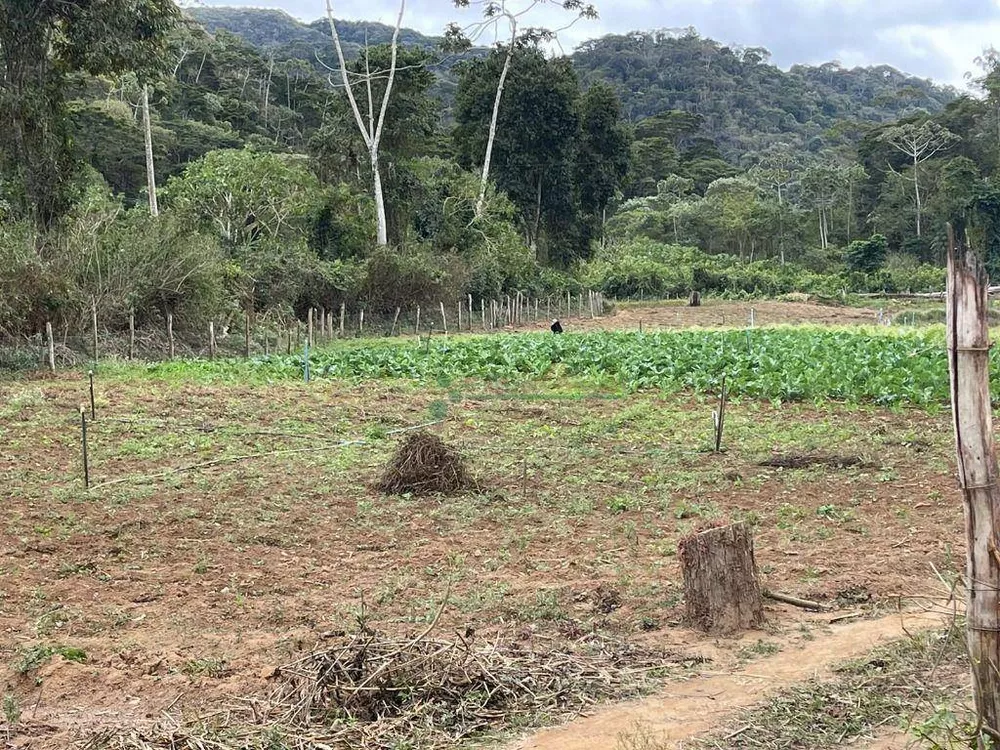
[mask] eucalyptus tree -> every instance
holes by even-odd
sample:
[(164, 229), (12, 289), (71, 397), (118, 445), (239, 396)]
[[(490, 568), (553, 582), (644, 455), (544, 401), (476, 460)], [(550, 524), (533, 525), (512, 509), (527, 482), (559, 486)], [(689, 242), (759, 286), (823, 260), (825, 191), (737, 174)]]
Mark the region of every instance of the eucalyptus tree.
[(68, 132), (65, 93), (70, 75), (78, 70), (97, 75), (112, 75), (131, 70), (141, 72), (157, 65), (166, 46), (166, 35), (180, 14), (173, 0), (0, 0), (0, 169), (13, 185), (9, 198), (21, 215), (31, 217), (39, 226), (48, 226), (69, 208), (76, 171)]
[(888, 128), (880, 135), (880, 140), (890, 145), (908, 158), (912, 168), (910, 179), (913, 183), (916, 217), (916, 235), (920, 238), (922, 231), (921, 221), (923, 210), (920, 169), (921, 165), (946, 150), (959, 141), (960, 137), (932, 120), (928, 120), (922, 123), (907, 123)]
[[(481, 10), (482, 18), (464, 27), (456, 23), (450, 24), (445, 32), (446, 47), (453, 50), (466, 50), (493, 30), (499, 36), (501, 28), (506, 25), (505, 41), (496, 45), (503, 53), (503, 62), (496, 86), (482, 164), (480, 188), (476, 206), (476, 217), (481, 216), (484, 208), (502, 99), (513, 59), (519, 45), (558, 41), (558, 33), (571, 26), (579, 20), (597, 18), (596, 7), (581, 0), (453, 0), (456, 8), (466, 8), (475, 7)], [(526, 26), (528, 15), (538, 6), (555, 5), (573, 14), (568, 23), (558, 30)]]
[[(326, 9), (331, 34), (337, 54), (341, 79), (356, 124), (367, 150), (371, 171), (373, 195), (376, 211), (376, 233), (378, 246), (388, 245), (386, 209), (379, 159), (380, 149), (390, 99), (397, 70), (398, 38), (405, 10), (405, 0), (400, 0), (399, 9), (390, 44), (390, 59), (388, 69), (372, 71), (367, 48), (363, 53), (365, 72), (359, 75), (348, 68), (335, 22), (332, 0), (326, 0)], [(366, 114), (362, 114), (354, 91), (355, 85), (363, 87), (367, 101)], [(385, 81), (377, 116), (375, 106), (374, 82), (381, 79)]]

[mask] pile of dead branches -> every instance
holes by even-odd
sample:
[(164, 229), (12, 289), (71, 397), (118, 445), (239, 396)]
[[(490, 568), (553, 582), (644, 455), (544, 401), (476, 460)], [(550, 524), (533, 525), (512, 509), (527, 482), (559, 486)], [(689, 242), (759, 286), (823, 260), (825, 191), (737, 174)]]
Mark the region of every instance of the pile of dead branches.
[(409, 434), (400, 444), (375, 485), (376, 489), (385, 494), (409, 494), (416, 495), (439, 494), (454, 494), (475, 486), (460, 454), (436, 436), (426, 431), (420, 431)]
[[(632, 695), (640, 691), (656, 671), (668, 668), (679, 659), (594, 637), (578, 642), (573, 650), (537, 650), (517, 640), (496, 639), (484, 644), (462, 638), (398, 640), (373, 632), (362, 632), (334, 647), (310, 655), (281, 670), (285, 683), (274, 702), (285, 707), (280, 724), (303, 727), (332, 723), (360, 736), (342, 738), (349, 746), (388, 747), (424, 735), (435, 744), (446, 745), (506, 724), (530, 725), (545, 716), (557, 716), (608, 698)], [(375, 744), (360, 745), (362, 739)]]
[(587, 635), (564, 648), (535, 648), (530, 641), (515, 634), (493, 636), (488, 642), (460, 634), (451, 639), (429, 638), (429, 631), (406, 640), (362, 627), (358, 632), (338, 638), (337, 642), (281, 668), (273, 677), (277, 682), (270, 697), (247, 701), (241, 715), (230, 713), (224, 725), (213, 729), (176, 725), (153, 732), (109, 735), (89, 747), (122, 750), (265, 748), (453, 748), (458, 741), (515, 726), (541, 725), (585, 709), (602, 700), (626, 698), (652, 689), (666, 672), (698, 661), (593, 634)]

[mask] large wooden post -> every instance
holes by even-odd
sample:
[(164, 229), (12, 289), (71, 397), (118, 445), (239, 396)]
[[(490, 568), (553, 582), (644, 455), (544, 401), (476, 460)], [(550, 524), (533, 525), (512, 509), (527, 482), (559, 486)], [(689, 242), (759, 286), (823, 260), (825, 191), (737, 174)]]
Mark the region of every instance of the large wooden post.
[(715, 528), (688, 536), (680, 544), (680, 560), (683, 574), (686, 617), (690, 625), (708, 632), (719, 633), (734, 633), (759, 627), (764, 624), (763, 602), (754, 554), (753, 539), (750, 527), (743, 522)]
[[(998, 472), (993, 435), (989, 385), (989, 354), (987, 276), (982, 259), (970, 245), (964, 226), (948, 224), (947, 329), (952, 408), (960, 488), (963, 494), (967, 542), (967, 638), (972, 668), (976, 708), (984, 733), (996, 739), (1000, 730), (1000, 491), (997, 486)], [(979, 748), (993, 747), (992, 740), (980, 736)]]

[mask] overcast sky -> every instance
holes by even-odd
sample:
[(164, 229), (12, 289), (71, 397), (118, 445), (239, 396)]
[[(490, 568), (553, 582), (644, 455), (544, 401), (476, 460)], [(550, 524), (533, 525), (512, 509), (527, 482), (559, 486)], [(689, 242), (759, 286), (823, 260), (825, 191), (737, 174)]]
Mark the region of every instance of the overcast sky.
[[(794, 63), (818, 63), (836, 60), (847, 66), (887, 63), (909, 73), (964, 87), (963, 74), (975, 70), (974, 58), (990, 45), (1000, 46), (1000, 0), (594, 0), (602, 17), (598, 20), (582, 22), (561, 36), (567, 49), (581, 41), (605, 34), (647, 29), (695, 26), (701, 34), (729, 44), (768, 47), (775, 63), (785, 68)], [(477, 17), (474, 9), (455, 10), (452, 0), (409, 0), (403, 25), (428, 33), (440, 33), (449, 20), (467, 24)], [(399, 0), (333, 0), (337, 17), (394, 22)], [(311, 21), (324, 15), (325, 0), (259, 0), (250, 3), (237, 0), (193, 0), (199, 4), (217, 6), (234, 5), (282, 8), (299, 19)], [(558, 25), (565, 12), (552, 8), (533, 10), (532, 24)], [(527, 0), (511, 0), (511, 4), (524, 4)]]

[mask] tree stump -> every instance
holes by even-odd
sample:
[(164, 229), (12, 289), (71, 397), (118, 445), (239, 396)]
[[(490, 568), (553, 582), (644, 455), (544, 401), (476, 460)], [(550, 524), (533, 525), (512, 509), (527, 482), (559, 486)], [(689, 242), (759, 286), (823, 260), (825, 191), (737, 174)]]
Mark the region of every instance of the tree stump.
[(691, 291), (688, 302), (688, 307), (697, 307), (701, 306), (700, 292), (696, 291)]
[(689, 536), (680, 543), (680, 558), (684, 580), (686, 615), (689, 624), (707, 632), (718, 633), (733, 633), (760, 627), (764, 622), (763, 603), (754, 553), (752, 532), (746, 523), (714, 528)]

